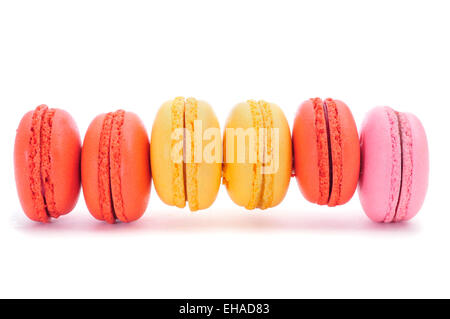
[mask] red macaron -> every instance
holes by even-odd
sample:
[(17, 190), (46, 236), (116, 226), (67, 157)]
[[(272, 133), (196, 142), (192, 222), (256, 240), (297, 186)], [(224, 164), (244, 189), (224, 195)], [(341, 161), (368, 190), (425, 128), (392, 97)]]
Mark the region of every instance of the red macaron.
[(131, 222), (141, 217), (145, 211), (148, 203), (151, 184), (150, 159), (150, 146), (148, 136), (144, 125), (136, 114), (119, 110), (118, 111), (100, 115), (95, 118), (88, 128), (83, 144), (81, 166), (83, 192), (88, 209), (95, 218), (110, 223), (114, 223), (118, 220), (125, 222)]
[(45, 105), (40, 105), (33, 111), (28, 112), (22, 119), (17, 130), (15, 142), (14, 157), (15, 179), (20, 202), (25, 213), (31, 220), (42, 222), (48, 222), (51, 217), (55, 218), (68, 213), (73, 209), (79, 196), (80, 186), (80, 160), (81, 142), (78, 129), (72, 117), (65, 110), (49, 108)]
[(348, 106), (341, 101), (329, 98), (323, 101), (319, 97), (305, 101), (301, 104), (296, 115), (293, 130), (293, 141), (295, 165), (295, 175), (302, 193), (308, 201), (322, 205), (334, 206), (343, 204), (350, 200), (356, 189), (360, 166), (360, 151), (358, 134), (355, 122)]

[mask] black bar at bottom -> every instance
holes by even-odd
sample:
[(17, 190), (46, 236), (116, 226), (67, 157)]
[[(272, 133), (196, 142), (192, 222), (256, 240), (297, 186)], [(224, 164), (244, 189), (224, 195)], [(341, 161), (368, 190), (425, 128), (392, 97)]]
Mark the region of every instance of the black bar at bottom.
[(373, 316), (377, 313), (381, 315), (386, 315), (386, 306), (392, 306), (389, 308), (405, 311), (405, 309), (414, 310), (422, 306), (448, 305), (448, 300), (304, 300), (270, 299), (262, 300), (240, 299), (189, 299), (164, 300), (159, 300), (1, 300), (0, 304), (13, 308), (16, 315), (34, 309), (43, 309), (42, 306), (51, 307), (46, 309), (45, 314), (57, 314), (54, 308), (61, 307), (66, 314), (83, 316), (90, 315), (97, 311), (103, 315), (110, 313), (116, 316), (124, 316), (128, 317), (134, 312), (145, 318), (226, 318), (230, 319), (239, 318), (255, 318), (259, 319), (270, 318), (294, 318), (303, 317), (308, 314), (314, 314), (314, 317), (330, 313), (330, 311), (335, 315), (341, 314), (348, 315), (355, 311), (354, 305), (361, 307)]

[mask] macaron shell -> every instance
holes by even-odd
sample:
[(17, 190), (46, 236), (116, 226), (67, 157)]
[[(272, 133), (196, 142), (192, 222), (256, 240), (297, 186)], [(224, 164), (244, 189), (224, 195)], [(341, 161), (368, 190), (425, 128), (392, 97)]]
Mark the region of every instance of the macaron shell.
[[(99, 115), (91, 123), (87, 131), (83, 144), (81, 165), (83, 192), (87, 206), (91, 214), (97, 219), (112, 223), (117, 219), (123, 222), (131, 222), (142, 216), (147, 206), (150, 192), (151, 178), (149, 158), (149, 145), (147, 133), (141, 121), (134, 113), (121, 111), (113, 113)], [(107, 126), (104, 138), (111, 141), (102, 147), (101, 137), (105, 122), (108, 118), (112, 121)], [(103, 175), (99, 176), (99, 159), (107, 167)], [(99, 184), (101, 176), (105, 182)], [(108, 202), (102, 207), (102, 201)]]
[[(360, 165), (360, 156), (358, 132), (351, 112), (346, 104), (338, 100), (327, 99), (324, 101), (327, 111), (326, 115), (322, 109), (323, 105), (321, 100), (317, 98), (308, 100), (301, 104), (295, 118), (293, 132), (293, 140), (295, 157), (295, 174), (301, 192), (308, 201), (322, 205), (334, 206), (343, 204), (350, 200), (356, 190)], [(330, 156), (332, 166), (330, 171)], [(330, 188), (330, 174), (332, 183)], [(329, 142), (327, 130), (329, 132)]]
[(412, 173), (409, 200), (405, 214), (400, 220), (408, 220), (414, 217), (418, 212), (422, 206), (425, 198), (428, 186), (429, 166), (429, 156), (428, 145), (425, 131), (419, 119), (415, 115), (408, 113), (403, 113), (405, 117), (409, 122), (411, 130), (411, 150), (410, 150), (412, 157)]
[[(42, 152), (47, 154), (39, 154), (45, 157), (46, 174), (40, 187), (52, 192), (52, 209), (51, 216), (56, 217), (69, 213), (75, 206), (79, 195), (80, 187), (80, 159), (81, 143), (78, 129), (72, 117), (65, 111), (58, 109), (50, 109), (46, 111), (51, 112), (53, 116), (46, 118), (50, 121), (45, 132), (39, 133), (48, 143)], [(47, 214), (42, 193), (39, 194), (42, 202), (41, 206), (37, 208), (37, 202), (34, 202), (30, 184), (33, 179), (30, 169), (29, 156), (33, 146), (31, 144), (33, 115), (35, 111), (30, 111), (22, 119), (17, 130), (15, 145), (14, 156), (16, 183), (20, 201), (25, 214), (34, 221), (46, 222), (50, 220)], [(38, 167), (36, 173), (43, 177), (42, 167)], [(39, 139), (36, 151), (41, 152), (41, 140)], [(42, 122), (33, 129), (39, 130), (44, 126)]]
[[(290, 179), (292, 167), (292, 144), (289, 126), (282, 110), (275, 104), (262, 101), (257, 102), (251, 100), (244, 103), (237, 104), (233, 109), (227, 121), (224, 137), (224, 183), (231, 199), (237, 204), (248, 209), (260, 208), (264, 209), (276, 206), (282, 201), (286, 194)], [(268, 146), (272, 150), (267, 155), (273, 155), (271, 162), (261, 163), (256, 158), (256, 163), (251, 163), (249, 155), (250, 151), (249, 138), (246, 138), (245, 153), (245, 163), (238, 162), (238, 153), (239, 139), (234, 135), (234, 146), (227, 138), (227, 129), (238, 129), (255, 128), (258, 136), (259, 128), (269, 128), (265, 133), (270, 134), (267, 140)], [(278, 142), (276, 138), (275, 131), (269, 129), (278, 128)], [(258, 145), (254, 145), (253, 151), (258, 152)], [(255, 143), (260, 143), (257, 136)], [(263, 168), (266, 174), (261, 174)]]
[(226, 122), (223, 144), (224, 154), (223, 181), (227, 189), (229, 195), (233, 202), (242, 207), (247, 207), (252, 197), (253, 190), (254, 164), (249, 163), (249, 151), (248, 142), (247, 140), (245, 151), (245, 162), (238, 162), (238, 139), (234, 134), (234, 142), (229, 139), (230, 135), (227, 139), (227, 129), (235, 129), (242, 128), (244, 131), (249, 128), (253, 128), (253, 120), (251, 111), (249, 105), (244, 102), (236, 105), (232, 110)]
[[(153, 180), (156, 191), (161, 200), (168, 205), (183, 208), (186, 201), (184, 197), (177, 199), (174, 195), (174, 187), (178, 188), (180, 194), (184, 194), (184, 179), (182, 175), (181, 178), (175, 179), (172, 158), (171, 154), (172, 150), (172, 105), (173, 99), (164, 103), (159, 109), (154, 121), (151, 135), (150, 154)], [(183, 134), (173, 137), (178, 139), (178, 153), (174, 149), (174, 153), (179, 154), (182, 166), (183, 146)], [(184, 123), (184, 111), (178, 115), (181, 119), (175, 119), (177, 122)], [(174, 186), (174, 180), (179, 180), (178, 184)]]
[(47, 222), (49, 219), (47, 215), (38, 213), (44, 209), (44, 205), (36, 210), (30, 185), (31, 179), (31, 172), (29, 168), (30, 141), (32, 134), (31, 128), (32, 124), (33, 110), (24, 115), (18, 127), (16, 135), (14, 151), (14, 164), (16, 185), (20, 202), (24, 212), (31, 220), (39, 222)]
[[(114, 127), (111, 139), (119, 144), (119, 150), (118, 154), (111, 153), (118, 162), (115, 169), (111, 169), (111, 188), (118, 187), (117, 193), (113, 195), (114, 206), (121, 200), (122, 209), (115, 211), (118, 219), (124, 222), (128, 222), (135, 221), (143, 215), (147, 207), (150, 193), (151, 180), (150, 163), (150, 146), (146, 130), (142, 122), (137, 115), (131, 112), (124, 112), (123, 124), (119, 132), (114, 132)], [(111, 164), (113, 168), (116, 164)], [(117, 133), (119, 135), (114, 137)]]
[(393, 112), (392, 109), (385, 107), (376, 107), (367, 114), (361, 129), (361, 167), (359, 185), (358, 191), (361, 204), (368, 217), (374, 221), (379, 222), (389, 222), (394, 218), (401, 178), (401, 150), (399, 133), (397, 120), (388, 112)]
[[(276, 206), (282, 202), (287, 192), (291, 178), (292, 166), (292, 143), (289, 125), (285, 116), (280, 107), (272, 103), (270, 105), (272, 114), (273, 128), (278, 128), (279, 133), (278, 148), (278, 156), (275, 154), (278, 158), (278, 168), (273, 175), (273, 196), (272, 203), (270, 203), (270, 207)], [(276, 146), (273, 151), (276, 152)]]
[(68, 213), (76, 206), (80, 191), (80, 172), (81, 140), (79, 131), (75, 122), (68, 112), (60, 109), (56, 109), (52, 121), (52, 125), (50, 151), (51, 166), (50, 173), (50, 180), (53, 185), (53, 196), (55, 207), (55, 211), (56, 215), (63, 215)]
[[(94, 119), (89, 126), (85, 136), (82, 149), (81, 164), (81, 174), (83, 193), (89, 212), (97, 219), (106, 221), (110, 223), (114, 223), (115, 219), (110, 208), (108, 212), (102, 210), (100, 199), (101, 197), (100, 193), (104, 192), (109, 195), (109, 190), (100, 189), (99, 184), (99, 153), (101, 133), (106, 116), (106, 114), (101, 114)], [(104, 179), (109, 180), (111, 176), (107, 175)], [(112, 203), (109, 197), (110, 206)]]
[[(220, 185), (222, 174), (222, 144), (220, 132), (220, 126), (216, 116), (211, 106), (206, 101), (197, 101), (197, 120), (200, 120), (202, 124), (201, 136), (205, 138), (204, 131), (214, 127), (217, 130), (209, 130), (213, 133), (217, 133), (210, 136), (208, 140), (204, 139), (202, 145), (202, 161), (199, 163), (192, 163), (197, 166), (196, 171), (195, 186), (189, 183), (189, 178), (186, 180), (188, 192), (188, 202), (192, 211), (209, 208), (215, 200), (217, 196)], [(194, 186), (196, 189), (196, 198), (189, 198), (189, 189)], [(208, 151), (208, 145), (209, 143), (218, 153)], [(205, 152), (206, 150), (209, 155), (215, 155), (210, 158), (204, 158)], [(188, 166), (193, 164), (186, 164), (186, 170), (188, 170)], [(191, 155), (195, 155), (193, 151)]]
[[(300, 105), (295, 117), (292, 136), (294, 149), (294, 159), (295, 174), (298, 185), (304, 197), (312, 203), (325, 204), (328, 199), (329, 192), (324, 196), (321, 192), (320, 187), (321, 173), (320, 164), (326, 160), (326, 166), (322, 166), (322, 170), (326, 173), (322, 173), (324, 179), (329, 181), (328, 158), (328, 149), (322, 148), (323, 152), (322, 156), (319, 156), (318, 145), (317, 147), (318, 139), (316, 131), (316, 115), (314, 109), (314, 104), (312, 100), (307, 100)], [(326, 137), (326, 131), (322, 136)], [(319, 160), (319, 158), (325, 157), (327, 158)], [(329, 189), (329, 183), (325, 188)], [(322, 144), (327, 143), (326, 140)]]
[[(349, 201), (355, 192), (358, 181), (360, 169), (360, 151), (358, 131), (352, 113), (346, 104), (338, 100), (333, 100), (336, 106), (338, 123), (335, 127), (330, 120), (330, 130), (332, 131), (330, 135), (331, 141), (333, 173), (333, 186), (328, 205), (331, 206), (341, 205)], [(333, 134), (337, 129), (341, 131)]]

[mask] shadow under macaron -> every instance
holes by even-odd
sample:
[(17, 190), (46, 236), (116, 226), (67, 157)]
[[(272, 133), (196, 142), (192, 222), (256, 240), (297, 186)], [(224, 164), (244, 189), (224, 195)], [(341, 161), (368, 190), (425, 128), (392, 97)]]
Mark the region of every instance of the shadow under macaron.
[(39, 235), (84, 234), (88, 233), (101, 235), (105, 233), (118, 235), (168, 233), (181, 233), (192, 234), (218, 232), (257, 233), (278, 233), (282, 232), (311, 233), (332, 233), (352, 235), (356, 233), (385, 234), (394, 234), (400, 231), (401, 237), (419, 233), (421, 229), (420, 224), (412, 222), (385, 224), (371, 222), (362, 211), (355, 210), (346, 212), (336, 211), (327, 213), (317, 212), (279, 210), (275, 208), (268, 211), (224, 210), (218, 210), (214, 212), (186, 212), (175, 209), (171, 211), (147, 213), (140, 220), (130, 223), (105, 224), (92, 218), (87, 211), (77, 211), (63, 219), (58, 219), (46, 224), (31, 222), (20, 214), (16, 214), (12, 221), (13, 227), (20, 231), (35, 235)]

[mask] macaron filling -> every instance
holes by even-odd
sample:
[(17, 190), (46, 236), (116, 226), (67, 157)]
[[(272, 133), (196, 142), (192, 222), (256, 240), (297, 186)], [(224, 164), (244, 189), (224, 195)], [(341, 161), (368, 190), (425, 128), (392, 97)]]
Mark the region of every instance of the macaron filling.
[(328, 125), (329, 137), (328, 136), (329, 152), (330, 159), (329, 160), (331, 169), (330, 170), (330, 192), (328, 200), (328, 207), (336, 206), (341, 196), (343, 176), (342, 167), (343, 160), (342, 159), (342, 143), (341, 130), (338, 111), (338, 108), (335, 101), (329, 98), (324, 101), (324, 107)]
[(328, 114), (328, 109), (326, 101), (324, 101), (323, 104), (323, 108), (326, 126), (327, 141), (328, 151), (329, 174), (329, 193), (327, 201), (327, 204), (329, 201), (331, 196), (333, 184), (333, 169), (332, 152), (331, 145), (330, 126)]
[(273, 156), (272, 134), (271, 130), (273, 127), (273, 119), (270, 104), (261, 100), (257, 102), (253, 100), (248, 100), (247, 103), (250, 107), (250, 111), (252, 116), (253, 127), (256, 131), (256, 139), (253, 150), (248, 150), (256, 155), (256, 163), (253, 164), (252, 194), (248, 204), (245, 207), (250, 210), (256, 208), (265, 209), (271, 207), (273, 200), (273, 188), (274, 178), (272, 173), (266, 173), (266, 167), (270, 167)]
[(252, 126), (255, 130), (256, 136), (256, 140), (254, 144), (250, 143), (254, 148), (249, 150), (249, 154), (256, 154), (256, 162), (252, 166), (252, 190), (250, 199), (248, 203), (245, 207), (250, 210), (255, 209), (258, 205), (261, 198), (261, 190), (263, 181), (263, 177), (261, 173), (261, 157), (260, 153), (261, 149), (260, 144), (260, 128), (264, 126), (264, 122), (262, 112), (257, 102), (253, 100), (248, 100), (247, 103), (249, 105), (252, 119)]
[(32, 115), (29, 161), (30, 179), (30, 183), (32, 198), (38, 218), (42, 222), (48, 222), (50, 217), (59, 217), (59, 214), (56, 212), (54, 198), (54, 187), (50, 177), (51, 165), (51, 155), (50, 151), (52, 127), (53, 123), (52, 120), (56, 110), (50, 109), (45, 105), (40, 105), (35, 110)]
[(125, 113), (122, 109), (115, 112), (107, 113), (104, 119), (100, 136), (98, 159), (98, 174), (99, 196), (99, 202), (103, 220), (109, 223), (114, 223), (118, 219), (124, 222), (128, 222), (126, 216), (124, 215), (123, 202), (121, 191), (120, 166), (121, 157), (120, 144)]
[(270, 104), (262, 100), (258, 102), (262, 111), (265, 130), (263, 131), (265, 135), (264, 139), (263, 166), (263, 181), (259, 208), (264, 209), (271, 207), (273, 200), (273, 190), (274, 178), (273, 173), (267, 173), (266, 168), (272, 166), (273, 155), (272, 133), (273, 123), (273, 119)]
[(110, 159), (110, 163), (111, 193), (113, 201), (113, 215), (118, 219), (123, 222), (128, 222), (128, 219), (124, 213), (124, 207), (122, 194), (121, 189), (122, 189), (121, 182), (121, 146), (122, 132), (124, 121), (125, 111), (119, 110), (114, 113), (113, 119), (113, 123), (111, 131)]
[(407, 214), (411, 197), (412, 175), (413, 168), (412, 155), (412, 133), (410, 124), (404, 113), (395, 112), (398, 120), (399, 133), (401, 149), (401, 178), (398, 197), (395, 213), (392, 221), (400, 221), (404, 219)]
[(318, 159), (319, 177), (319, 197), (316, 202), (320, 205), (336, 206), (341, 195), (342, 181), (342, 148), (341, 129), (339, 119), (338, 108), (335, 101), (329, 98), (323, 101), (319, 98), (313, 98), (312, 100), (315, 116), (314, 123), (316, 130), (316, 139)]
[(336, 206), (340, 197), (342, 184), (342, 147), (341, 132), (338, 114), (338, 109), (335, 101), (329, 98), (323, 101), (319, 98), (312, 99), (315, 116), (315, 122), (317, 145), (319, 176), (319, 196), (317, 203), (321, 205)]
[(196, 138), (194, 130), (194, 124), (198, 116), (198, 104), (196, 98), (187, 98), (185, 105), (185, 128), (190, 137), (189, 141), (184, 134), (184, 145), (185, 149), (184, 153), (186, 158), (184, 162), (184, 172), (185, 170), (184, 180), (187, 200), (191, 211), (195, 211), (199, 209), (198, 202), (198, 175), (199, 165), (195, 160), (195, 156), (197, 152), (201, 152), (201, 150), (195, 150), (195, 144)]
[(391, 176), (388, 208), (384, 220), (385, 223), (401, 221), (406, 217), (409, 207), (411, 195), (413, 164), (412, 159), (412, 132), (410, 124), (405, 114), (396, 111), (386, 106), (384, 109), (388, 118), (390, 129), (392, 157)]
[[(198, 179), (199, 169), (199, 164), (195, 160), (196, 152), (200, 152), (203, 150), (196, 150), (195, 122), (198, 118), (198, 101), (194, 98), (188, 98), (178, 97), (173, 100), (171, 107), (171, 130), (172, 135), (181, 129), (183, 141), (182, 162), (171, 160), (172, 171), (173, 203), (180, 208), (184, 208), (187, 201), (191, 211), (195, 211), (199, 209)], [(172, 138), (171, 150), (175, 150), (177, 142), (179, 144), (179, 136)]]

